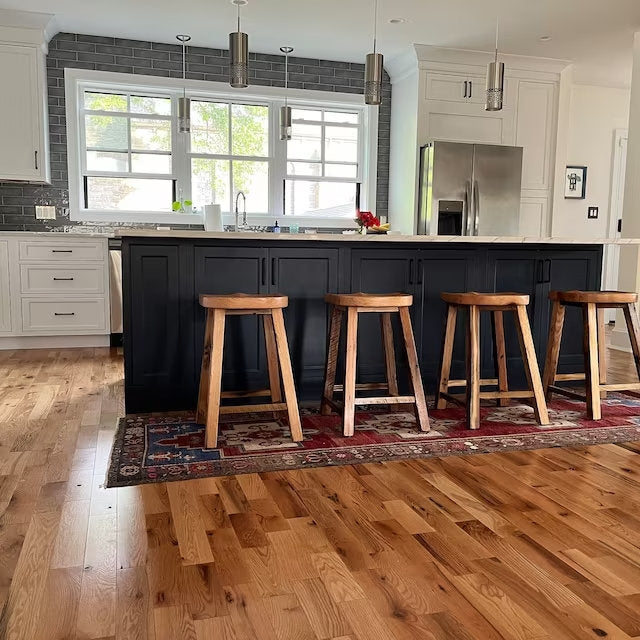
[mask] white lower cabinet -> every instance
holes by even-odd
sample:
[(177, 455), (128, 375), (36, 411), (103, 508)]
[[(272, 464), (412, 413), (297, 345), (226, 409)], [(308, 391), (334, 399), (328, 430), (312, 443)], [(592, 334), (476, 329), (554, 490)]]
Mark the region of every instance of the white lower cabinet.
[(99, 346), (108, 344), (110, 328), (108, 251), (108, 239), (67, 234), (26, 234), (15, 233), (0, 235), (0, 348), (19, 348), (55, 346)]

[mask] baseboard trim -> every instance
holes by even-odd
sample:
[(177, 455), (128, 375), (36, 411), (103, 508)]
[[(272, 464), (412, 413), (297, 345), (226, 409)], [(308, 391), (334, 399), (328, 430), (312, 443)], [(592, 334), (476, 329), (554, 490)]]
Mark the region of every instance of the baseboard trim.
[(44, 349), (94, 347), (106, 347), (110, 346), (110, 335), (83, 335), (81, 336), (16, 336), (0, 337), (0, 350), (27, 349)]

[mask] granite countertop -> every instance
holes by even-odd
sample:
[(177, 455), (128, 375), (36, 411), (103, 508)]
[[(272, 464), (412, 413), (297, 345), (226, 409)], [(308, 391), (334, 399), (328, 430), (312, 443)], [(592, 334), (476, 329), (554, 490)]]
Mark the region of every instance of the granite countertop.
[(372, 243), (384, 242), (389, 243), (484, 243), (507, 244), (557, 244), (602, 245), (606, 244), (633, 245), (640, 244), (640, 238), (600, 239), (585, 239), (554, 237), (539, 238), (535, 237), (513, 236), (435, 236), (388, 234), (369, 234), (365, 235), (353, 234), (305, 234), (238, 232), (214, 232), (183, 230), (153, 230), (119, 229), (115, 231), (115, 237), (166, 238), (180, 238), (230, 240), (298, 241), (336, 241)]

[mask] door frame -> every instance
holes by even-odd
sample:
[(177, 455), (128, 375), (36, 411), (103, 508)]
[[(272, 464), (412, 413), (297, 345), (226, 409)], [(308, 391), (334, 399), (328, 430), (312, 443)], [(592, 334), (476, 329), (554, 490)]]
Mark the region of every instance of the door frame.
[[(626, 158), (628, 135), (628, 129), (615, 129), (614, 133), (610, 199), (607, 232), (607, 238), (616, 239), (620, 237), (617, 224), (619, 219), (622, 219), (624, 196)], [(602, 289), (607, 290), (616, 290), (618, 286), (618, 273), (620, 249), (618, 245), (606, 245), (605, 249), (602, 282)], [(610, 323), (616, 320), (616, 309), (605, 310), (605, 320)]]

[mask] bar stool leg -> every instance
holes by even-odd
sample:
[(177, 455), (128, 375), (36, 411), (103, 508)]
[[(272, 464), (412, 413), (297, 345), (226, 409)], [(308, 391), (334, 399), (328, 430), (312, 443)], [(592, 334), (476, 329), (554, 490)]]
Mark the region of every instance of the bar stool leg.
[(276, 343), (272, 314), (265, 314), (263, 317), (265, 340), (265, 346), (267, 357), (267, 361), (270, 391), (271, 393), (271, 402), (278, 403), (282, 401), (280, 378)]
[(521, 350), (525, 366), (525, 371), (529, 387), (533, 393), (533, 400), (532, 404), (537, 422), (541, 425), (545, 425), (549, 424), (548, 412), (541, 380), (527, 311), (525, 306), (517, 306), (516, 313), (517, 327)]
[(203, 350), (199, 386), (198, 401), (196, 415), (196, 422), (199, 424), (206, 424), (207, 410), (208, 390), (210, 373), (213, 327), (213, 310), (207, 309), (205, 324), (205, 329)]
[(552, 393), (551, 387), (555, 382), (557, 371), (565, 313), (565, 309), (564, 305), (557, 301), (553, 301), (551, 320), (549, 329), (547, 349), (543, 379), (543, 387), (546, 400), (550, 401)]
[(623, 310), (628, 331), (636, 368), (639, 377), (640, 379), (640, 324), (637, 313), (637, 309), (635, 304), (628, 304), (623, 307)]
[(226, 314), (224, 309), (214, 309), (213, 314), (212, 341), (209, 380), (207, 399), (206, 440), (205, 446), (208, 448), (216, 448), (217, 446), (221, 393), (224, 338)]
[[(504, 333), (503, 311), (494, 311), (492, 315), (493, 321), (494, 344), (495, 350), (495, 362), (497, 371), (498, 383), (498, 390), (501, 392), (508, 392), (508, 384), (506, 360), (506, 353)], [(509, 402), (508, 398), (499, 398), (496, 403), (500, 407), (508, 406)]]
[(395, 353), (391, 320), (391, 313), (385, 312), (381, 314), (381, 324), (383, 343), (383, 347), (385, 362), (386, 378), (388, 390), (390, 396), (399, 396), (397, 377)]
[(323, 396), (321, 401), (320, 412), (321, 415), (329, 415), (331, 412), (331, 407), (327, 400), (332, 401), (333, 399), (340, 338), (343, 310), (333, 305), (331, 312), (329, 334), (327, 344), (327, 351), (325, 372), (323, 388)]
[(281, 308), (272, 309), (272, 315), (275, 333), (275, 337), (283, 383), (285, 400), (287, 407), (290, 428), (293, 441), (298, 442), (303, 440), (303, 436), (292, 370), (289, 351), (284, 322), (283, 313)]
[(599, 388), (598, 350), (597, 331), (597, 313), (595, 304), (590, 303), (583, 305), (583, 350), (585, 362), (586, 400), (588, 417), (593, 420), (597, 420), (601, 419), (601, 410)]
[(419, 366), (415, 341), (412, 329), (410, 314), (408, 307), (400, 307), (399, 312), (407, 358), (409, 366), (409, 371), (415, 402), (417, 417), (421, 431), (428, 432), (430, 428), (424, 391)]
[(344, 397), (343, 422), (343, 434), (348, 437), (354, 435), (355, 405), (356, 373), (357, 341), (358, 311), (356, 307), (349, 307), (347, 311), (346, 359), (345, 366)]
[(447, 404), (446, 399), (441, 395), (448, 393), (448, 386), (453, 352), (456, 322), (457, 316), (457, 307), (451, 305), (447, 305), (447, 315), (445, 325), (445, 333), (442, 352), (441, 363), (441, 369), (439, 378), (438, 389), (436, 396), (436, 409), (445, 409)]
[[(605, 327), (604, 308), (597, 308), (597, 329), (598, 351), (599, 377), (599, 385), (606, 385), (607, 379), (606, 343)], [(607, 391), (600, 389), (600, 398), (603, 399), (607, 398)]]
[(467, 348), (467, 382), (466, 387), (467, 409), (467, 421), (469, 429), (478, 429), (480, 425), (480, 350), (479, 346), (480, 338), (480, 313), (477, 306), (471, 305), (468, 312), (469, 317), (468, 322), (466, 338)]

